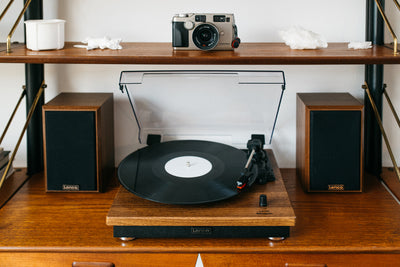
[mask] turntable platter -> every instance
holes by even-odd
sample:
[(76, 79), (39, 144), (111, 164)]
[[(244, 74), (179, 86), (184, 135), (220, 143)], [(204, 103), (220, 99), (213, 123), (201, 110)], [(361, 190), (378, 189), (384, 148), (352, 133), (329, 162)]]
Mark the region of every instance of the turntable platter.
[(143, 198), (157, 202), (171, 204), (198, 204), (218, 201), (230, 198), (238, 194), (236, 187), (236, 182), (247, 160), (246, 152), (230, 146), (215, 142), (192, 140), (180, 140), (154, 144), (138, 150), (127, 156), (121, 163), (118, 169), (118, 176), (121, 183), (127, 190)]

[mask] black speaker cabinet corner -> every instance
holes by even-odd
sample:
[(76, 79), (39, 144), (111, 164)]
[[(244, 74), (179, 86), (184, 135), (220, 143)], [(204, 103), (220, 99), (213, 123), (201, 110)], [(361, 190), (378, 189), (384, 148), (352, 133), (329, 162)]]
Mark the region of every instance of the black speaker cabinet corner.
[(46, 192), (59, 191), (75, 191), (102, 192), (105, 188), (107, 182), (113, 177), (115, 168), (114, 159), (114, 127), (113, 104), (113, 93), (61, 93), (52, 100), (43, 106), (42, 110), (43, 114), (43, 121)]
[(362, 192), (363, 184), (363, 104), (348, 93), (297, 93), (296, 108), (297, 117), (296, 134), (296, 165), (297, 175), (301, 180), (303, 187), (306, 192)]

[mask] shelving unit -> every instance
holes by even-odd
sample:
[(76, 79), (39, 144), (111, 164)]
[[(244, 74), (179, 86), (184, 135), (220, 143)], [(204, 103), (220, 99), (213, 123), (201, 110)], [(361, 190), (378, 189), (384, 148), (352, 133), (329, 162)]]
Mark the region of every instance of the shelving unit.
[[(27, 50), (24, 44), (12, 44), (12, 53), (6, 53), (6, 46), (3, 42), (0, 46), (0, 63), (24, 63), (35, 68), (44, 64), (160, 64), (227, 65), (273, 65), (348, 64), (400, 64), (400, 56), (395, 56), (391, 47), (374, 45), (372, 49), (360, 50), (349, 49), (346, 43), (329, 43), (328, 48), (315, 50), (293, 50), (282, 43), (244, 43), (237, 49), (233, 51), (175, 51), (169, 43), (122, 43), (123, 50), (89, 50), (74, 47), (74, 43), (66, 43), (64, 49), (52, 51), (35, 51)], [(40, 154), (41, 145), (31, 142), (30, 146), (36, 146), (34, 153)], [(41, 122), (37, 128), (41, 129)], [(28, 173), (30, 163), (28, 161)]]
[[(3, 188), (9, 195), (1, 194), (0, 207), (15, 191), (19, 190), (12, 200), (0, 210), (3, 220), (0, 227), (4, 237), (0, 248), (0, 265), (11, 262), (23, 265), (34, 261), (45, 262), (51, 260), (54, 266), (61, 266), (66, 261), (130, 263), (134, 261), (141, 265), (156, 261), (194, 265), (197, 255), (201, 253), (205, 264), (236, 263), (244, 259), (249, 264), (259, 265), (268, 261), (275, 261), (289, 266), (293, 262), (300, 266), (323, 263), (358, 265), (372, 264), (378, 259), (384, 264), (395, 266), (399, 262), (400, 242), (398, 233), (400, 217), (398, 205), (375, 178), (368, 174), (365, 193), (344, 195), (306, 194), (302, 191), (293, 170), (284, 170), (284, 180), (298, 220), (289, 239), (282, 242), (273, 243), (263, 239), (221, 240), (217, 239), (187, 240), (137, 240), (131, 243), (123, 243), (112, 238), (112, 228), (105, 225), (105, 218), (118, 187), (114, 184), (102, 195), (77, 194), (73, 198), (66, 194), (56, 195), (44, 193), (43, 173), (36, 174), (21, 188), (27, 177), (20, 171)], [(74, 43), (67, 43), (62, 50), (37, 52), (27, 50), (24, 44), (12, 44), (12, 53), (6, 54), (6, 43), (0, 44), (0, 63), (26, 63), (27, 107), (44, 77), (43, 64), (131, 64), (244, 65), (338, 65), (352, 64), (366, 65), (365, 80), (369, 83), (377, 104), (382, 106), (383, 64), (400, 64), (400, 55), (394, 55), (392, 47), (383, 45), (383, 23), (373, 0), (367, 0), (366, 39), (374, 43), (372, 50), (349, 50), (346, 43), (329, 43), (327, 49), (307, 50), (293, 50), (281, 43), (243, 43), (235, 51), (174, 51), (170, 43), (122, 43), (123, 50), (88, 50), (73, 47)], [(381, 135), (370, 107), (366, 104), (366, 151), (367, 165), (372, 165), (373, 175), (381, 169)], [(41, 146), (41, 113), (39, 109), (28, 130), (28, 175), (40, 172)], [(33, 0), (24, 19), (42, 19), (42, 0)], [(398, 181), (393, 182), (393, 173), (387, 170), (382, 174), (390, 177), (385, 179), (396, 188)]]
[[(298, 64), (365, 64), (365, 80), (370, 86), (371, 93), (381, 113), (382, 106), (383, 64), (400, 64), (400, 56), (394, 56), (393, 48), (384, 46), (384, 22), (378, 10), (375, 0), (366, 0), (366, 40), (371, 41), (374, 45), (372, 49), (364, 50), (354, 50), (348, 49), (346, 44), (340, 43), (330, 43), (327, 49), (309, 50), (293, 50), (281, 43), (248, 43), (241, 44), (240, 48), (234, 51), (210, 51), (206, 53), (202, 51), (174, 51), (169, 43), (127, 43), (123, 44), (124, 49), (117, 51), (89, 51), (73, 48), (73, 43), (67, 43), (64, 49), (57, 51), (47, 51), (35, 52), (26, 50), (24, 45), (18, 44), (12, 44), (12, 53), (6, 54), (5, 44), (0, 44), (0, 63), (26, 63), (27, 109), (31, 106), (32, 101), (44, 77), (44, 64), (50, 63), (65, 64), (178, 64), (215, 65), (219, 64), (236, 65), (264, 65), (279, 64), (283, 65)], [(366, 118), (365, 129), (365, 148), (366, 169), (376, 175), (381, 172), (382, 158), (381, 152), (382, 146), (380, 130), (375, 120), (371, 106), (366, 102), (365, 109)], [(35, 113), (28, 128), (27, 170), (29, 174), (40, 172), (43, 166), (41, 144), (41, 120), (40, 111)], [(43, 18), (43, 0), (33, 0), (25, 14), (24, 20)], [(39, 106), (43, 104), (45, 98), (41, 97)], [(384, 7), (384, 0), (379, 0)]]
[[(6, 53), (6, 46), (4, 42), (0, 47), (0, 63), (25, 63), (28, 99), (32, 99), (41, 81), (40, 76), (44, 76), (43, 69), (44, 64), (161, 64), (216, 65), (296, 65), (360, 64), (366, 66), (366, 74), (365, 78), (369, 83), (379, 109), (382, 106), (383, 64), (400, 64), (400, 55), (394, 55), (392, 47), (384, 45), (373, 45), (372, 49), (360, 50), (349, 49), (346, 43), (329, 43), (328, 48), (313, 50), (293, 50), (282, 43), (242, 43), (240, 47), (233, 51), (175, 51), (170, 43), (122, 43), (123, 50), (88, 50), (73, 47), (75, 43), (66, 43), (64, 49), (53, 51), (31, 51), (26, 49), (24, 44), (12, 43), (12, 53)], [(378, 175), (381, 168), (381, 145), (379, 128), (375, 123), (375, 119), (367, 102), (366, 105), (366, 157), (366, 168)], [(36, 144), (41, 143), (41, 122), (40, 115), (36, 114), (28, 129), (28, 172), (32, 174), (40, 170), (41, 162), (37, 160), (41, 154), (41, 146)], [(372, 28), (373, 39), (377, 39), (376, 43), (381, 43), (382, 25)], [(379, 25), (379, 18), (367, 16), (367, 23), (375, 19)], [(34, 141), (29, 141), (31, 135)]]

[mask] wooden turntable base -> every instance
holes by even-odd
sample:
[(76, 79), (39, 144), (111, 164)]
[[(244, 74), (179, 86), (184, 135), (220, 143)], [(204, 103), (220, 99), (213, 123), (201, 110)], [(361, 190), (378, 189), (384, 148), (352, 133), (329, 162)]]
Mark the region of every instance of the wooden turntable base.
[[(290, 227), (295, 225), (295, 215), (272, 150), (267, 150), (267, 154), (274, 172), (276, 180), (263, 185), (254, 184), (249, 190), (241, 193), (230, 199), (214, 203), (197, 205), (176, 205), (157, 203), (139, 197), (131, 193), (121, 186), (115, 198), (107, 217), (107, 225), (114, 227), (114, 236), (123, 238), (142, 237), (285, 237), (289, 236)], [(259, 207), (260, 194), (265, 194), (267, 198), (267, 207)]]

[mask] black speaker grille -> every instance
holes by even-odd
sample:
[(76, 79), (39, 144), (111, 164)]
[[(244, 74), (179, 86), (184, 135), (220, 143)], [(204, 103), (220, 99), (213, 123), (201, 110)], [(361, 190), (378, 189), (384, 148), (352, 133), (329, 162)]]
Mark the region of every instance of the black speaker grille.
[(45, 111), (46, 150), (47, 182), (47, 190), (62, 190), (69, 189), (76, 190), (78, 185), (80, 191), (87, 191), (97, 190), (96, 153), (96, 145), (95, 112), (91, 111)]
[(360, 172), (361, 138), (361, 111), (342, 110), (338, 111), (310, 111), (310, 190), (329, 190), (329, 185), (333, 186), (337, 185), (339, 186), (343, 185), (345, 191), (350, 190), (360, 190)]

